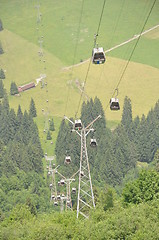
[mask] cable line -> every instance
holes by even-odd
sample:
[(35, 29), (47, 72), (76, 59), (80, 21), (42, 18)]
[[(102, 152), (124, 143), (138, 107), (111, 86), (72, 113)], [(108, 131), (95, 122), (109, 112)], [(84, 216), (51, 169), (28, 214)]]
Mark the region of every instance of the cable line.
[[(80, 107), (81, 101), (84, 91), (88, 76), (91, 64), (92, 59), (90, 58), (88, 67), (85, 78), (83, 87), (83, 91), (81, 93), (80, 97), (79, 102), (76, 113), (75, 114), (75, 118), (76, 118)], [(101, 13), (99, 22), (97, 30), (97, 32), (94, 37), (94, 45), (93, 47), (97, 46), (96, 45), (97, 37), (98, 37), (101, 24), (103, 14), (105, 6), (106, 0), (104, 0), (104, 1)]]
[[(132, 57), (134, 53), (140, 39), (142, 35), (144, 29), (147, 23), (153, 9), (157, 0), (154, 0), (154, 1), (149, 12), (147, 17), (141, 30), (138, 38), (137, 39), (137, 40), (133, 48), (129, 58), (125, 66), (120, 78), (119, 79), (119, 80), (116, 86), (114, 91), (113, 92), (112, 97), (113, 97), (121, 82), (126, 71)], [(108, 108), (109, 104), (107, 105), (105, 110)]]
[(102, 9), (100, 18), (97, 30), (97, 32), (95, 36), (95, 40), (94, 47), (96, 45), (96, 41), (99, 34), (100, 27), (102, 19), (105, 6), (106, 0), (104, 0), (104, 1)]
[[(80, 14), (79, 22), (78, 27), (77, 33), (77, 37), (74, 51), (73, 62), (70, 76), (72, 77), (73, 76), (73, 72), (75, 61), (76, 56), (77, 52), (77, 50), (79, 39), (80, 28), (82, 19), (84, 4), (84, 0), (82, 2), (82, 4)], [(66, 112), (68, 104), (70, 89), (70, 88), (69, 86), (67, 97), (65, 108), (65, 114), (63, 115), (66, 115)]]

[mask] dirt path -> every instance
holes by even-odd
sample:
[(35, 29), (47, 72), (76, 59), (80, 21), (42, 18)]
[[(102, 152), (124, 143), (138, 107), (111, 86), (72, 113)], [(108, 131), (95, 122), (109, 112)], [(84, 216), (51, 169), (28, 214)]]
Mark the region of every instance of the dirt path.
[[(105, 53), (107, 53), (113, 51), (113, 50), (118, 48), (126, 44), (132, 42), (130, 41), (134, 41), (134, 40), (139, 38), (140, 36), (144, 35), (153, 30), (159, 27), (159, 24), (155, 26), (147, 30), (146, 30), (140, 34), (134, 35), (135, 36), (127, 40), (122, 43), (115, 46), (105, 51)], [(90, 59), (90, 58), (86, 60), (84, 60), (84, 61), (74, 65), (66, 67), (65, 67), (61, 70), (68, 70), (72, 68), (73, 67), (77, 67), (89, 61)]]

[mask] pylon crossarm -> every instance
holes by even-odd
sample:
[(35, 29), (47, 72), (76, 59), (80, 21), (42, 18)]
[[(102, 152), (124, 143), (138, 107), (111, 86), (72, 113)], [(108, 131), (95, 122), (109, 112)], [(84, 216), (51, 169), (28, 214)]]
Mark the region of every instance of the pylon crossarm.
[(73, 126), (74, 124), (74, 122), (70, 120), (67, 116), (64, 116), (64, 119), (67, 119)]
[(57, 171), (57, 172), (60, 176), (66, 180), (66, 177), (61, 174), (61, 173)]
[(75, 177), (79, 172), (79, 170), (71, 176), (71, 179)]
[(91, 127), (85, 135), (87, 136), (90, 132), (91, 130)]
[(89, 124), (88, 125), (85, 129), (86, 130), (87, 129), (100, 118), (101, 118), (101, 115), (99, 115)]
[(72, 128), (72, 132), (76, 132), (81, 138), (81, 135), (77, 130), (73, 129)]
[(74, 181), (76, 180), (71, 178), (69, 179), (64, 179), (66, 180), (66, 184), (70, 183), (70, 184)]

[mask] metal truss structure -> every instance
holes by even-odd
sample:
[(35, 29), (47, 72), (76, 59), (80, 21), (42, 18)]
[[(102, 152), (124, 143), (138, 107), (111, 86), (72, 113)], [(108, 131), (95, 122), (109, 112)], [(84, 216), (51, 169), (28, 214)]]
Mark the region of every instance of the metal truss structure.
[(86, 127), (82, 126), (82, 128), (75, 128), (74, 122), (73, 122), (68, 118), (65, 116), (64, 118), (68, 120), (69, 122), (73, 124), (73, 128), (74, 127), (72, 131), (74, 131), (80, 136), (81, 140), (81, 149), (80, 160), (79, 179), (78, 191), (77, 208), (77, 218), (79, 217), (79, 213), (80, 214), (86, 218), (90, 217), (89, 216), (89, 211), (91, 208), (95, 208), (95, 205), (93, 191), (91, 178), (90, 171), (88, 156), (87, 150), (86, 139), (87, 135), (92, 131), (94, 131), (94, 129), (92, 127), (94, 122), (96, 122), (100, 117), (101, 119), (101, 115), (100, 115), (95, 119)]

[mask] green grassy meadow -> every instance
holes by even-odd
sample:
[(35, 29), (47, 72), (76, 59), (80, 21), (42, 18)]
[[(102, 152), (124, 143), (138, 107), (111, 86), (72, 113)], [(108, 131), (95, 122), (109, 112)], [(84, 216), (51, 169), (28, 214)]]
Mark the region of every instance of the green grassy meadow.
[[(25, 0), (0, 0), (0, 16), (4, 26), (4, 30), (0, 32), (0, 39), (5, 53), (0, 56), (0, 65), (5, 71), (6, 77), (4, 84), (9, 94), (10, 85), (12, 81), (16, 82), (18, 86), (34, 81), (34, 83), (41, 73), (46, 73), (47, 77), (46, 80), (48, 84), (42, 89), (39, 83), (35, 88), (23, 93), (18, 97), (9, 96), (10, 105), (16, 110), (19, 104), (22, 106), (23, 111), (29, 107), (31, 97), (35, 100), (38, 116), (36, 120), (38, 126), (43, 149), (51, 155), (54, 153), (55, 142), (61, 120), (65, 115), (74, 117), (77, 110), (81, 93), (77, 87), (75, 81), (77, 80), (82, 84), (85, 79), (88, 67), (88, 62), (82, 64), (69, 70), (64, 70), (65, 67), (89, 58), (92, 50), (94, 38), (99, 22), (103, 1), (88, 0), (84, 2), (81, 22), (79, 23), (82, 1), (66, 0), (47, 0), (43, 1), (39, 0), (42, 17), (41, 25), (37, 24), (37, 1)], [(99, 97), (102, 102), (109, 128), (114, 128), (121, 119), (123, 102), (126, 95), (132, 99), (133, 116), (145, 114), (152, 108), (158, 99), (159, 85), (158, 81), (159, 77), (159, 62), (158, 58), (159, 48), (159, 28), (158, 28), (141, 37), (130, 63), (119, 87), (119, 97), (121, 108), (121, 112), (111, 112), (108, 105), (109, 101), (118, 82), (129, 57), (136, 41), (134, 41), (109, 53), (105, 64), (95, 66), (91, 64), (85, 88), (86, 94), (90, 97)], [(129, 39), (140, 32), (152, 5), (152, 1), (125, 0), (107, 0), (102, 20), (98, 39), (98, 43), (106, 50)], [(54, 118), (55, 126), (56, 130), (53, 134), (53, 145), (47, 140), (44, 132), (45, 118), (42, 108), (50, 116)], [(149, 29), (159, 23), (158, 10), (159, 12), (159, 3), (158, 0), (144, 29)], [(39, 49), (38, 40), (38, 36), (43, 36), (44, 42), (44, 54), (45, 64), (40, 61), (38, 54)], [(82, 100), (88, 100), (84, 96)]]

